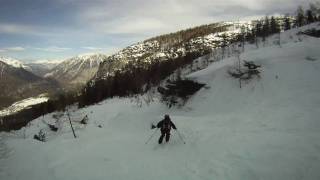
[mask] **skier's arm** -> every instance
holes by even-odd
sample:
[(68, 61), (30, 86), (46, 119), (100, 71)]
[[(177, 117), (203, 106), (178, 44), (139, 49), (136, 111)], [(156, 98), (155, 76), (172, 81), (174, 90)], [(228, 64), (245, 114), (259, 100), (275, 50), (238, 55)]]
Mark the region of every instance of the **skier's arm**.
[(177, 129), (174, 123), (171, 121), (171, 124), (173, 129), (177, 130)]
[(157, 124), (157, 128), (161, 128), (162, 126), (163, 121), (161, 121)]

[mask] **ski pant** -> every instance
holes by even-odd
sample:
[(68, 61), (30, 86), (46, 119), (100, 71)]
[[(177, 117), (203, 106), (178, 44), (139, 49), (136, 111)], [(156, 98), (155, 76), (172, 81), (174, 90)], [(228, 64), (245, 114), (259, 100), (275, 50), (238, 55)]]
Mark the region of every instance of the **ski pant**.
[(160, 143), (158, 144), (161, 144), (163, 140), (164, 136), (165, 138), (167, 143), (169, 141), (170, 137), (170, 131), (161, 131), (161, 135), (158, 142)]

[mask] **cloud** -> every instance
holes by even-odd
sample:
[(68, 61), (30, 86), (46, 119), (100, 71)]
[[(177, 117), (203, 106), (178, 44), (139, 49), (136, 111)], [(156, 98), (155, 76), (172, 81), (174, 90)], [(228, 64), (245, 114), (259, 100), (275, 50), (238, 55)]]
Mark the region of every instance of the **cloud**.
[(135, 34), (144, 33), (147, 31), (161, 31), (162, 29), (166, 29), (168, 28), (166, 24), (160, 20), (158, 19), (142, 17), (124, 17), (126, 18), (119, 19), (116, 21), (109, 22), (105, 23), (105, 22), (100, 23), (100, 27), (104, 30), (102, 31), (106, 33), (117, 34)]
[(95, 47), (90, 46), (86, 46), (81, 48), (84, 48), (82, 49), (91, 50), (102, 50), (107, 48)]
[(25, 25), (15, 24), (0, 24), (0, 35), (1, 33), (10, 34), (38, 34), (37, 30), (33, 27)]
[(25, 51), (25, 49), (26, 48), (17, 46), (15, 47), (11, 47), (1, 48), (0, 51), (1, 52), (16, 51), (14, 52), (21, 51)]
[(74, 27), (71, 28), (66, 26), (54, 26), (54, 27), (49, 24), (43, 25), (34, 25), (36, 24), (30, 25), (26, 25), (20, 22), (18, 23), (1, 23), (0, 21), (0, 36), (2, 35), (6, 36), (7, 34), (12, 35), (22, 35), (35, 36), (42, 37), (50, 39), (61, 38), (65, 40), (66, 35), (67, 36), (75, 36), (79, 37), (85, 33)]
[(92, 0), (90, 4), (84, 3), (79, 8), (80, 10), (77, 16), (79, 23), (83, 23), (83, 22), (94, 30), (102, 33), (111, 34), (119, 34), (154, 35), (170, 32), (198, 25), (226, 20), (239, 20), (254, 16), (263, 16), (269, 14), (284, 13), (291, 12), (300, 4), (306, 4), (312, 0), (283, 0), (279, 2), (278, 0), (147, 0), (132, 0), (128, 1), (120, 0), (110, 0), (106, 1), (96, 0)]
[(22, 47), (8, 47), (10, 48), (6, 48), (6, 50), (11, 51), (23, 51), (26, 49)]
[(61, 47), (53, 46), (49, 46), (51, 47), (41, 48), (33, 48), (36, 50), (50, 52), (62, 52), (67, 51), (73, 49), (71, 48)]

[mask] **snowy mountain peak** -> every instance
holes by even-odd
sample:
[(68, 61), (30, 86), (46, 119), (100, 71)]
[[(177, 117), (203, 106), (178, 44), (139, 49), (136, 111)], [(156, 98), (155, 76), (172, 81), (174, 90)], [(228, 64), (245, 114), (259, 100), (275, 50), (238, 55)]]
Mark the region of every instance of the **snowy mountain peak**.
[(44, 76), (47, 77), (51, 77), (58, 80), (61, 83), (67, 85), (75, 84), (82, 85), (84, 84), (94, 76), (97, 71), (99, 66), (102, 61), (106, 60), (108, 56), (103, 54), (83, 54), (65, 60), (63, 61), (55, 67), (48, 73)]
[(87, 53), (89, 54), (84, 54), (78, 55), (74, 57), (72, 57), (63, 61), (59, 64), (59, 66), (61, 65), (65, 66), (65, 68), (66, 70), (72, 66), (76, 66), (86, 64), (84, 63), (89, 63), (90, 65), (90, 67), (101, 64), (99, 63), (103, 61), (109, 56), (102, 54), (95, 54)]
[(80, 54), (75, 57), (86, 59), (89, 59), (93, 57), (104, 57), (109, 56), (101, 53), (83, 53), (85, 54)]
[(17, 68), (24, 68), (26, 70), (30, 70), (30, 67), (29, 67), (25, 65), (24, 64), (24, 63), (16, 59), (9, 57), (0, 56), (0, 61), (1, 61), (7, 64)]
[(77, 56), (71, 59), (73, 60), (80, 61), (78, 60), (82, 61), (82, 65), (84, 63), (89, 63), (91, 68), (97, 65), (98, 65), (108, 57), (108, 55), (102, 54), (86, 53), (88, 54), (82, 54)]

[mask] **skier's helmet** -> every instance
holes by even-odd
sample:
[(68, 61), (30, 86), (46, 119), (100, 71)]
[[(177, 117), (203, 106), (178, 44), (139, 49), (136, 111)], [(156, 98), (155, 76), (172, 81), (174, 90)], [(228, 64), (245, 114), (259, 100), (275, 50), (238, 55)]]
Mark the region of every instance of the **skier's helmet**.
[(167, 114), (163, 117), (167, 120), (169, 120), (170, 119), (168, 114)]

